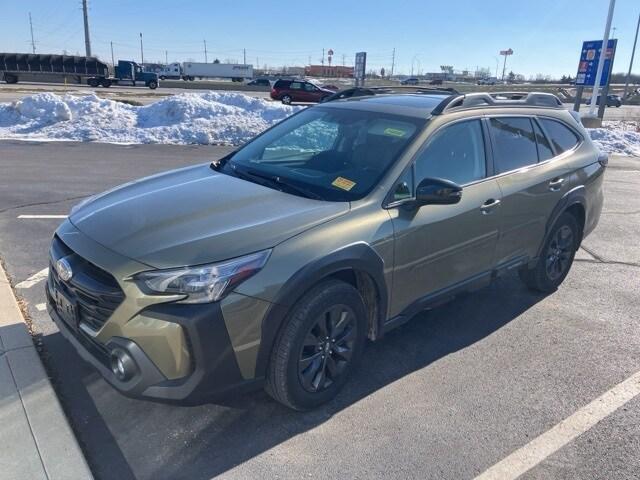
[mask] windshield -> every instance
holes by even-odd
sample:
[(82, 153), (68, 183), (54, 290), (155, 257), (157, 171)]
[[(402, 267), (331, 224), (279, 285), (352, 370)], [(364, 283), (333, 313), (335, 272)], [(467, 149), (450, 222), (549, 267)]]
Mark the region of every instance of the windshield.
[(306, 191), (309, 197), (332, 201), (351, 201), (359, 199), (368, 194), (409, 144), (426, 121), (422, 119), (345, 109), (314, 107), (305, 110), (284, 121), (246, 145), (229, 159), (222, 171), (248, 179), (271, 179), (265, 185), (299, 195)]

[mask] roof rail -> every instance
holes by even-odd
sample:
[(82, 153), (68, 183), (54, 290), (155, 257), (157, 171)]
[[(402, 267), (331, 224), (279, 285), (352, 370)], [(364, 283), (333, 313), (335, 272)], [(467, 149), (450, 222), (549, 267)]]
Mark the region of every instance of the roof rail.
[(401, 93), (438, 94), (445, 94), (460, 95), (459, 91), (453, 88), (434, 87), (424, 86), (415, 86), (394, 85), (390, 86), (365, 86), (360, 88), (374, 91), (378, 91), (381, 93)]
[(437, 115), (454, 110), (456, 111), (471, 108), (494, 107), (515, 107), (532, 106), (552, 108), (562, 108), (563, 106), (559, 98), (554, 94), (542, 92), (482, 92), (459, 95), (453, 95), (443, 100), (432, 112), (433, 115)]

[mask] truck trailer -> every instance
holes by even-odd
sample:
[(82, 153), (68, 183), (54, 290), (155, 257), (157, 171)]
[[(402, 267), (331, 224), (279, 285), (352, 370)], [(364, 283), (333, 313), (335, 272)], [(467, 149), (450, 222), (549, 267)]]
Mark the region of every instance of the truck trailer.
[(158, 75), (154, 73), (144, 72), (138, 63), (120, 59), (114, 69), (114, 75), (110, 76), (108, 65), (95, 57), (43, 54), (0, 53), (0, 79), (9, 84), (16, 84), (21, 77), (49, 78), (54, 77), (64, 78), (69, 77), (78, 83), (82, 83), (83, 78), (90, 87), (109, 87), (113, 84), (126, 83), (134, 85), (139, 82), (152, 89), (158, 88)]
[(197, 78), (201, 79), (206, 78), (229, 78), (235, 82), (241, 82), (246, 79), (253, 79), (253, 65), (237, 64), (208, 63), (186, 62), (183, 63), (173, 63), (168, 65), (158, 73), (161, 80), (168, 79), (181, 79), (187, 81), (192, 81)]

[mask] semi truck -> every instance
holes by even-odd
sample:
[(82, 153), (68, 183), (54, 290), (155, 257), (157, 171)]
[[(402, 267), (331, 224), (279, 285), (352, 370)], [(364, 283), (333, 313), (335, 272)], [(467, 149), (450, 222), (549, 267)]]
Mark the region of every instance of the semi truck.
[(84, 79), (88, 85), (92, 87), (102, 86), (107, 88), (114, 84), (126, 83), (135, 86), (138, 82), (152, 89), (158, 88), (158, 74), (150, 72), (144, 72), (141, 66), (135, 62), (127, 60), (119, 60), (111, 77), (108, 65), (94, 57), (44, 54), (0, 53), (0, 79), (9, 84), (17, 84), (20, 78), (38, 79), (69, 78), (80, 84)]
[(166, 66), (158, 72), (160, 80), (171, 79), (181, 79), (187, 81), (192, 81), (197, 78), (201, 79), (206, 78), (229, 78), (235, 82), (241, 82), (246, 79), (253, 79), (253, 65), (237, 64), (207, 63), (187, 62), (182, 63), (173, 63)]

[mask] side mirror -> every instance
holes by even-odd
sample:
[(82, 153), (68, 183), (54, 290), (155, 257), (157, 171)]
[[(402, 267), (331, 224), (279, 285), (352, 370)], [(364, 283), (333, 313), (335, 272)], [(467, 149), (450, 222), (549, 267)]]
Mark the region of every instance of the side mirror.
[(462, 187), (454, 182), (447, 180), (436, 178), (424, 178), (419, 184), (416, 190), (416, 203), (419, 205), (436, 204), (440, 205), (455, 204), (461, 200), (462, 194)]

